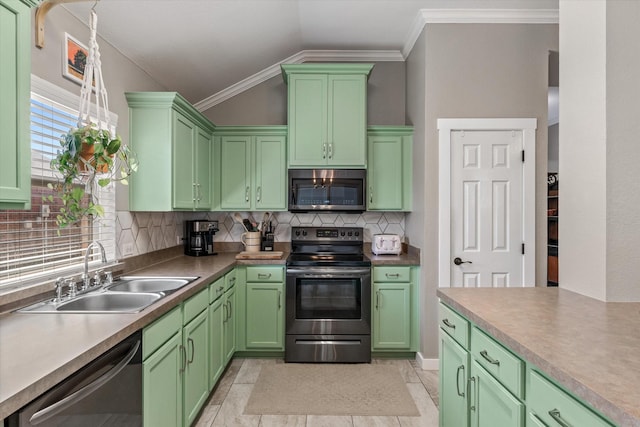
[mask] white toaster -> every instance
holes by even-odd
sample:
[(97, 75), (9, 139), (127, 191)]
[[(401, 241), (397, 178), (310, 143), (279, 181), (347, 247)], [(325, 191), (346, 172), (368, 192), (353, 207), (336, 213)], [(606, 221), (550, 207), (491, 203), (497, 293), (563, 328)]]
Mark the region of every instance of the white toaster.
[(391, 254), (400, 255), (402, 251), (402, 245), (400, 236), (396, 234), (374, 234), (372, 241), (372, 253), (376, 255), (385, 254)]

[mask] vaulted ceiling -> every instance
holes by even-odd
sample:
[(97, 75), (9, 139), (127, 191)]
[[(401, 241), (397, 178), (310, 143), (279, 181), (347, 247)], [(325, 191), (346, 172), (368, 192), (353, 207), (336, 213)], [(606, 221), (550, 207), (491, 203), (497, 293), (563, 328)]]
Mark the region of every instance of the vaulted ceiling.
[[(420, 20), (423, 10), (462, 9), (557, 9), (559, 0), (100, 0), (95, 7), (99, 17), (98, 31), (103, 38), (169, 90), (178, 91), (193, 103), (205, 100), (231, 86), (289, 58), (305, 59), (298, 53), (310, 50), (349, 50), (384, 51), (389, 57), (402, 60), (424, 22)], [(83, 22), (88, 23), (90, 9), (94, 5), (93, 1), (64, 4), (65, 8)]]

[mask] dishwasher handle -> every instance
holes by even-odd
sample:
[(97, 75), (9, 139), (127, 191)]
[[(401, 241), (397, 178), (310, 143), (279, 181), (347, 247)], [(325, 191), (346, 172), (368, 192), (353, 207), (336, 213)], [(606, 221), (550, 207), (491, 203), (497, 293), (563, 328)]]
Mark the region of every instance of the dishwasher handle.
[(139, 340), (132, 344), (131, 349), (113, 368), (89, 384), (71, 394), (55, 403), (33, 414), (29, 421), (33, 425), (37, 425), (47, 420), (73, 405), (98, 389), (122, 371), (129, 363), (133, 358), (140, 347), (141, 341)]

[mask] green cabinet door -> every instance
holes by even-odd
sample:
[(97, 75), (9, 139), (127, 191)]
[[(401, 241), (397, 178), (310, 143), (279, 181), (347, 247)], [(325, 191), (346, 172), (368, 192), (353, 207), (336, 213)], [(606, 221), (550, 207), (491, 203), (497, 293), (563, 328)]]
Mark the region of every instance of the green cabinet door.
[(224, 318), (223, 302), (225, 298), (221, 297), (213, 302), (209, 307), (209, 367), (209, 390), (212, 390), (220, 377), (225, 367), (224, 362), (223, 324)]
[(174, 427), (183, 425), (182, 386), (182, 370), (185, 363), (182, 342), (182, 333), (177, 333), (143, 362), (143, 423), (145, 427)]
[(213, 208), (212, 181), (212, 134), (198, 127), (196, 130), (195, 151), (196, 155), (194, 161), (196, 172), (195, 180), (196, 186), (195, 190), (196, 200), (196, 209), (201, 210), (210, 210)]
[(273, 349), (284, 350), (284, 332), (283, 283), (246, 283), (246, 349)]
[(274, 210), (285, 209), (287, 205), (287, 187), (286, 176), (287, 172), (286, 157), (286, 136), (255, 136), (255, 196), (254, 198), (256, 210)]
[(184, 327), (183, 332), (183, 345), (185, 349), (187, 358), (184, 373), (183, 395), (184, 397), (184, 425), (189, 426), (192, 424), (209, 395), (209, 378), (208, 374), (209, 362), (208, 310), (204, 310)]
[(372, 304), (373, 320), (373, 339), (372, 346), (374, 350), (393, 349), (404, 349), (409, 350), (411, 346), (411, 283), (374, 283), (373, 289), (374, 291)]
[(367, 182), (368, 186), (367, 203), (367, 210), (390, 211), (410, 211), (412, 196), (412, 135), (413, 131), (411, 127), (397, 126), (376, 126), (368, 128), (368, 153)]
[(327, 164), (335, 167), (348, 166), (366, 166), (366, 75), (328, 75), (328, 97)]
[(506, 427), (524, 427), (525, 423), (525, 405), (516, 398), (489, 373), (479, 364), (475, 360), (471, 363), (470, 398), (470, 423), (472, 427), (493, 427), (497, 426)]
[(366, 167), (366, 98), (367, 78), (373, 66), (369, 64), (287, 64), (282, 66), (283, 75), (288, 86), (288, 118), (289, 134), (288, 163), (290, 167)]
[(224, 359), (224, 364), (226, 367), (227, 362), (231, 359), (235, 351), (236, 346), (235, 341), (235, 333), (236, 335), (235, 326), (236, 325), (235, 318), (235, 314), (236, 298), (235, 287), (232, 287), (225, 292), (224, 299), (224, 316), (223, 325)]
[(223, 209), (238, 209), (249, 210), (251, 206), (251, 154), (252, 144), (250, 136), (222, 136), (220, 140), (220, 207)]
[(327, 107), (327, 74), (294, 74), (289, 77), (288, 98), (289, 152), (288, 162), (290, 166), (321, 166), (326, 165), (328, 152)]
[(31, 37), (31, 14), (30, 7), (35, 5), (35, 1), (0, 0), (0, 127), (2, 134), (0, 142), (0, 209), (30, 209), (31, 181), (30, 115)]
[(183, 115), (174, 111), (173, 118), (173, 170), (177, 172), (173, 174), (173, 207), (176, 209), (193, 209), (195, 202), (195, 190), (194, 177), (195, 171), (193, 167), (194, 149), (193, 142), (195, 138), (196, 127), (192, 122)]
[(440, 331), (439, 335), (440, 339), (439, 370), (439, 423), (440, 427), (456, 426), (457, 427), (466, 427), (469, 425), (467, 380), (469, 375), (469, 352), (462, 347), (443, 331)]

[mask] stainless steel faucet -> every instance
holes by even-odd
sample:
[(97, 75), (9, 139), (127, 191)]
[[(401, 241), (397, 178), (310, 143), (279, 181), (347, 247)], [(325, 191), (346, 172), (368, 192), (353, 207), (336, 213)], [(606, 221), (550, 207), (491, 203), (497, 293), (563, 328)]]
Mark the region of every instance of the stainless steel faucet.
[(99, 241), (93, 241), (87, 247), (84, 259), (84, 271), (82, 277), (82, 282), (83, 290), (88, 289), (91, 284), (91, 279), (88, 273), (88, 263), (90, 254), (92, 249), (95, 244), (100, 248), (101, 254), (101, 262), (106, 265), (107, 261), (106, 254), (104, 247)]

